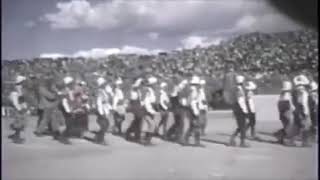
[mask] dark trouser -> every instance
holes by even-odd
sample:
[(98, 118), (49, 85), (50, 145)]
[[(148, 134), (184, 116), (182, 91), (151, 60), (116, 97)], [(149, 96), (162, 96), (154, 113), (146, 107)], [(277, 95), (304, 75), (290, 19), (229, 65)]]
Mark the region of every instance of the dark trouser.
[(132, 112), (134, 117), (134, 118), (129, 127), (126, 131), (126, 135), (127, 139), (131, 137), (131, 133), (134, 133), (134, 139), (138, 141), (139, 140), (141, 140), (141, 136), (142, 120), (144, 115), (144, 111), (141, 106), (137, 105), (134, 105), (130, 107), (131, 108), (126, 111), (131, 112)]
[(142, 137), (146, 144), (147, 142), (147, 144), (151, 143), (152, 136), (154, 135), (156, 126), (155, 117), (155, 116), (147, 112), (145, 108), (145, 113), (142, 120), (142, 128), (141, 126)]
[(99, 133), (98, 131), (96, 138), (97, 136), (97, 141), (104, 141), (104, 137), (107, 131), (109, 126), (109, 122), (108, 118), (103, 115), (97, 114), (97, 122), (100, 128)]
[(122, 124), (125, 119), (125, 115), (123, 114), (119, 114), (118, 112), (114, 112), (113, 116), (114, 118), (115, 127), (117, 132), (120, 134), (122, 133)]
[(52, 111), (51, 119), (51, 123), (50, 124), (52, 128), (52, 131), (56, 133), (63, 134), (66, 130), (66, 120), (64, 116), (63, 115), (62, 111), (59, 109), (57, 108)]
[(22, 112), (20, 112), (16, 110), (14, 110), (14, 114), (13, 112), (14, 118), (13, 116), (14, 120), (10, 125), (10, 128), (15, 131), (17, 132), (15, 133), (21, 133), (19, 132), (24, 131), (25, 128), (27, 123), (27, 119), (25, 118), (25, 114)]
[(251, 131), (251, 136), (254, 137), (255, 137), (256, 134), (255, 133), (256, 117), (256, 116), (255, 112), (251, 112), (247, 114), (247, 116), (249, 120), (249, 122), (246, 126), (246, 132), (250, 127)]
[(204, 135), (205, 135), (205, 131), (207, 124), (207, 111), (205, 110), (201, 110), (200, 113), (200, 117), (199, 115), (201, 126), (201, 134)]
[(177, 130), (180, 125), (181, 127), (181, 121), (178, 119), (180, 119), (179, 108), (173, 108), (172, 110), (174, 123), (173, 124), (168, 130), (166, 136), (170, 139), (178, 140), (177, 139)]
[(283, 126), (280, 130), (278, 130), (275, 134), (279, 139), (281, 143), (284, 143), (284, 139), (287, 138), (290, 133), (292, 126), (292, 112), (290, 106), (290, 102), (287, 100), (283, 100), (278, 102), (279, 118)]
[[(173, 112), (174, 116), (174, 124), (169, 128), (167, 137), (174, 140), (178, 140), (179, 142), (183, 144), (186, 142), (186, 138), (187, 132), (190, 126), (190, 109), (186, 107), (178, 107), (180, 108), (175, 108)], [(173, 135), (173, 139), (172, 137)]]
[(44, 110), (39, 108), (37, 111), (37, 118), (38, 116), (37, 125), (37, 129), (39, 127), (41, 122), (43, 119)]
[(140, 140), (141, 136), (141, 132), (142, 118), (137, 116), (134, 116), (134, 118), (126, 132), (126, 137), (129, 138), (131, 137), (131, 133), (134, 133), (134, 139), (136, 140)]
[(291, 129), (289, 133), (288, 134), (289, 139), (290, 137), (291, 142), (293, 142), (295, 137), (299, 136), (301, 133), (302, 137), (302, 144), (305, 145), (309, 144), (310, 137), (311, 133), (311, 122), (308, 121), (308, 117), (303, 112), (303, 107), (298, 105), (293, 113), (294, 115), (294, 122), (291, 126), (290, 129)]
[(311, 135), (314, 140), (317, 136), (318, 128), (318, 109), (316, 108), (314, 109), (312, 109), (311, 112), (310, 116), (311, 120)]
[(74, 136), (81, 137), (84, 132), (88, 130), (88, 114), (85, 112), (79, 112), (74, 114), (73, 114), (69, 122), (70, 123), (67, 123), (67, 130), (69, 135)]
[(169, 114), (169, 112), (165, 110), (162, 110), (160, 111), (161, 119), (157, 127), (157, 132), (155, 133), (159, 133), (159, 130), (162, 126), (163, 130), (163, 135), (166, 136), (167, 132), (167, 125)]
[(43, 133), (47, 131), (51, 131), (51, 125), (53, 118), (52, 118), (54, 111), (56, 107), (51, 107), (53, 108), (47, 108), (40, 110), (38, 110), (38, 115), (39, 117), (38, 122), (39, 124), (36, 131), (38, 133)]
[(239, 104), (237, 102), (235, 105), (234, 103), (232, 110), (233, 108), (233, 114), (234, 114), (237, 125), (237, 128), (233, 134), (232, 134), (231, 139), (233, 142), (239, 131), (240, 133), (240, 140), (242, 145), (245, 141), (246, 135), (246, 115), (242, 110)]
[(200, 137), (202, 129), (202, 122), (200, 121), (200, 117), (195, 115), (191, 112), (191, 108), (189, 111), (190, 111), (189, 116), (190, 114), (190, 121), (191, 121), (189, 129), (187, 132), (186, 139), (187, 137), (187, 143), (189, 138), (193, 133), (194, 136), (196, 145), (200, 145)]

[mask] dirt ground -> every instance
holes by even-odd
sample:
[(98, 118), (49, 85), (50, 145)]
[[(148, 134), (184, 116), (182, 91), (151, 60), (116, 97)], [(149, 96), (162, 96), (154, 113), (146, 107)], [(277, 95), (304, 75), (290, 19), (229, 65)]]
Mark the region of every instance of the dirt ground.
[[(208, 135), (202, 138), (202, 142), (205, 146), (204, 148), (194, 147), (183, 147), (177, 144), (153, 138), (153, 146), (145, 147), (125, 140), (119, 136), (106, 135), (109, 145), (104, 147), (81, 139), (72, 139), (72, 145), (62, 145), (48, 137), (35, 137), (32, 133), (36, 123), (35, 117), (28, 118), (29, 124), (26, 133), (27, 140), (26, 144), (20, 145), (12, 144), (7, 137), (10, 132), (8, 128), (11, 119), (2, 119), (2, 178), (8, 180), (21, 179), (25, 180), (66, 179), (140, 179), (181, 179), (185, 180), (192, 179), (236, 180), (240, 179), (247, 180), (267, 180), (271, 179), (286, 180), (301, 180), (318, 179), (317, 171), (318, 167), (318, 153), (317, 145), (310, 148), (295, 147), (291, 148), (275, 144), (275, 140), (270, 134), (282, 126), (277, 118), (276, 101), (276, 96), (258, 96), (256, 100), (257, 110), (257, 127), (258, 135), (262, 138), (262, 142), (249, 140), (250, 148), (227, 147), (226, 145), (235, 126), (231, 111), (213, 111), (208, 114)], [(93, 117), (90, 121), (90, 129), (98, 128)]]

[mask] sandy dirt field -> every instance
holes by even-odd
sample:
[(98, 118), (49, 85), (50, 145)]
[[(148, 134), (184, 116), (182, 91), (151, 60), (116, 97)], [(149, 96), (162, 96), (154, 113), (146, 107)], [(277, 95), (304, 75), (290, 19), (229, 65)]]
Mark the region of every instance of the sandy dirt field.
[[(48, 137), (34, 137), (33, 132), (36, 122), (35, 116), (28, 118), (29, 124), (26, 133), (27, 140), (26, 144), (20, 145), (12, 144), (7, 137), (10, 133), (8, 126), (11, 119), (2, 119), (2, 179), (7, 180), (22, 179), (20, 180), (71, 179), (147, 179), (180, 179), (184, 180), (193, 179), (236, 180), (268, 180), (272, 179), (285, 180), (305, 180), (317, 179), (318, 155), (317, 145), (310, 148), (295, 147), (291, 148), (275, 144), (275, 140), (270, 134), (281, 127), (276, 107), (277, 96), (256, 96), (257, 122), (257, 133), (264, 140), (260, 143), (249, 139), (250, 148), (227, 147), (226, 145), (235, 126), (231, 111), (213, 111), (208, 114), (208, 135), (202, 138), (202, 142), (205, 146), (204, 148), (194, 147), (185, 147), (158, 139), (153, 139), (153, 146), (146, 147), (127, 141), (120, 137), (110, 135), (106, 135), (109, 145), (104, 147), (81, 139), (71, 139), (74, 145), (62, 145)], [(93, 116), (90, 121), (90, 128), (97, 128)], [(128, 123), (124, 127), (125, 130)]]

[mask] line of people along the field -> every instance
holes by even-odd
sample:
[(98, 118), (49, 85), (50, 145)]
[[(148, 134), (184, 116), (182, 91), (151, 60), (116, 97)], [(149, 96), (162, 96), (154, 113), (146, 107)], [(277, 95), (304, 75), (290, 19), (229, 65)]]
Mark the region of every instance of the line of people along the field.
[[(71, 144), (70, 137), (84, 138), (102, 145), (107, 145), (105, 138), (108, 133), (123, 135), (125, 139), (147, 145), (152, 144), (152, 138), (156, 136), (185, 145), (203, 146), (200, 140), (201, 135), (205, 135), (208, 107), (205, 92), (206, 81), (198, 76), (174, 76), (170, 83), (162, 79), (158, 79), (151, 74), (143, 77), (136, 77), (132, 83), (128, 94), (124, 93), (122, 87), (123, 83), (120, 77), (113, 83), (102, 76), (96, 79), (97, 88), (95, 90), (95, 96), (90, 96), (88, 88), (85, 81), (68, 76), (63, 79), (64, 84), (58, 86), (53, 79), (42, 78), (44, 82), (37, 88), (38, 110), (38, 123), (34, 133), (36, 136), (51, 135), (56, 140), (64, 144)], [(317, 82), (308, 80), (303, 74), (293, 78), (294, 89), (290, 81), (284, 81), (278, 105), (280, 119), (284, 127), (274, 134), (281, 144), (293, 146), (297, 136), (302, 135), (302, 146), (310, 146), (310, 140), (315, 139), (317, 123), (318, 103)], [(252, 138), (259, 139), (255, 132), (256, 116), (253, 95), (258, 86), (252, 81), (246, 81), (244, 76), (236, 74), (230, 78), (236, 82), (229, 87), (225, 96), (232, 108), (236, 120), (237, 128), (231, 136), (230, 145), (235, 147), (236, 143), (235, 138), (240, 132), (240, 147), (248, 147), (249, 143), (245, 143), (247, 131), (250, 127)], [(15, 132), (8, 137), (15, 143), (25, 143), (25, 138), (22, 133), (27, 125), (26, 114), (28, 110), (28, 104), (26, 98), (27, 94), (24, 90), (24, 86), (29, 79), (20, 75), (16, 78), (14, 90), (10, 94), (10, 100), (15, 111), (14, 120), (10, 127)], [(96, 133), (89, 130), (89, 114), (95, 114), (99, 129)], [(133, 119), (127, 129), (123, 133), (123, 123), (126, 119), (126, 113), (133, 113)], [(173, 116), (174, 123), (168, 128), (168, 119), (170, 111)], [(160, 121), (155, 120), (156, 115), (160, 115)], [(194, 143), (189, 142), (193, 135)]]

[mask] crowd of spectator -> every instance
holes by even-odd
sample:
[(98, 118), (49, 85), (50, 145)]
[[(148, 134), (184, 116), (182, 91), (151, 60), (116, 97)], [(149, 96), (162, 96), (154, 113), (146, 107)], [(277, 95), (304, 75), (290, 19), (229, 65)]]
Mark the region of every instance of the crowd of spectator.
[(2, 93), (5, 97), (10, 88), (10, 81), (12, 81), (16, 74), (21, 74), (36, 79), (40, 79), (50, 76), (54, 76), (57, 81), (67, 74), (86, 81), (90, 87), (94, 87), (96, 76), (103, 76), (111, 81), (118, 77), (122, 77), (127, 86), (131, 83), (132, 79), (147, 73), (152, 73), (160, 78), (169, 81), (176, 72), (183, 75), (198, 74), (207, 79), (209, 94), (222, 88), (222, 81), (226, 65), (231, 63), (235, 65), (236, 70), (257, 81), (261, 89), (267, 89), (274, 86), (284, 77), (293, 75), (303, 71), (316, 80), (318, 79), (318, 36), (317, 32), (307, 30), (287, 32), (270, 34), (258, 33), (252, 33), (238, 36), (225, 41), (218, 45), (214, 45), (207, 47), (197, 47), (193, 49), (184, 49), (179, 51), (163, 52), (156, 55), (117, 54), (98, 59), (82, 58), (60, 58), (56, 59), (44, 58), (37, 58), (29, 60), (2, 60)]

